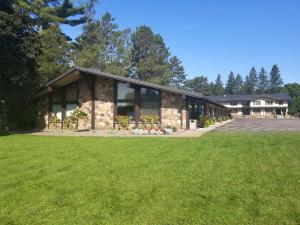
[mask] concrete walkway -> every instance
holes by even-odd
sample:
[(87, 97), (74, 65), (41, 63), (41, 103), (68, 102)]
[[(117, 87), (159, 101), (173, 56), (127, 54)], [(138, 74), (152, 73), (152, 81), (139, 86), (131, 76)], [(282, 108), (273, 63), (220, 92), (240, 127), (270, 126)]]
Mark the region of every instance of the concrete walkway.
[(207, 128), (200, 128), (193, 130), (180, 130), (172, 134), (166, 135), (133, 135), (130, 131), (122, 130), (109, 130), (77, 131), (79, 132), (70, 131), (62, 130), (64, 131), (59, 130), (57, 131), (53, 130), (49, 130), (34, 132), (29, 133), (29, 134), (42, 136), (81, 136), (102, 137), (199, 137), (205, 133), (232, 122), (234, 120), (230, 120), (219, 123), (216, 123), (216, 124)]

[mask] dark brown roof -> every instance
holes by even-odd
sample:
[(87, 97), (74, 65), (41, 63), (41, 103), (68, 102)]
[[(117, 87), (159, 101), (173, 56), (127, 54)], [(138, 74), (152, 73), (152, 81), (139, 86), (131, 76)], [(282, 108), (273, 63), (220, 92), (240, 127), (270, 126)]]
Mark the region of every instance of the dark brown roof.
[[(204, 96), (200, 93), (192, 92), (178, 89), (166, 86), (156, 84), (131, 78), (121, 76), (103, 72), (97, 69), (80, 67), (76, 66), (69, 70), (63, 74), (48, 82), (45, 86), (40, 92), (42, 94), (37, 94), (40, 96), (48, 92), (49, 91), (44, 91), (48, 88), (53, 86), (61, 80), (66, 77), (72, 74), (74, 74), (74, 80), (79, 79), (80, 75), (79, 74), (85, 73), (108, 78), (116, 80), (148, 87), (173, 93), (180, 94), (192, 97), (205, 99), (206, 100), (223, 108), (227, 108), (222, 105)], [(80, 72), (76, 74), (73, 73), (76, 72)]]
[(290, 101), (293, 99), (286, 93), (277, 93), (271, 94), (268, 93), (264, 94), (260, 94), (242, 95), (230, 95), (212, 96), (207, 97), (211, 100), (218, 102), (239, 101), (248, 101), (257, 99), (262, 98), (266, 98), (281, 101)]

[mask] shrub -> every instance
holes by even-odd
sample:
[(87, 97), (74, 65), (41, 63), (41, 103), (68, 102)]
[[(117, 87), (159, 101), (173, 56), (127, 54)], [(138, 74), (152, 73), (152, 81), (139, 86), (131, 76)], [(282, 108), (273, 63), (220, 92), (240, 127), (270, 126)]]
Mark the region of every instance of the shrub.
[(52, 115), (49, 119), (49, 123), (52, 124), (53, 127), (57, 128), (58, 123), (60, 123), (60, 119), (55, 115)]
[(144, 125), (145, 123), (145, 125), (150, 124), (151, 126), (155, 126), (153, 125), (159, 123), (159, 116), (150, 114), (151, 115), (143, 115), (141, 118), (141, 119)]
[(173, 131), (171, 132), (176, 132), (177, 130), (178, 129), (174, 126), (172, 125), (168, 125), (164, 128), (168, 129)]
[(117, 121), (119, 125), (119, 129), (126, 129), (127, 131), (129, 124), (129, 117), (127, 116), (118, 116), (116, 117), (116, 121)]

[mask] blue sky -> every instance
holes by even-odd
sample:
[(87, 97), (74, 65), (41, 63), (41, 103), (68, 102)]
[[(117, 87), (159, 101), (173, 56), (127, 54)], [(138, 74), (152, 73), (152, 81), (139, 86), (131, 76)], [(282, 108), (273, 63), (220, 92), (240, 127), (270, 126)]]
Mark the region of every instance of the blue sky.
[[(188, 0), (184, 1), (174, 0), (101, 0), (96, 9), (96, 20), (106, 11), (110, 12), (116, 20), (121, 29), (126, 28), (134, 29), (141, 25), (148, 25), (157, 33), (162, 35), (172, 54), (181, 59), (189, 78), (199, 75), (207, 76), (211, 82), (216, 79), (217, 74), (222, 74), (224, 82), (231, 70), (235, 73), (239, 73), (244, 77), (254, 65), (258, 71), (263, 66), (269, 72), (273, 64), (278, 64), (285, 83), (292, 82), (300, 82), (300, 0), (197, 0)], [(63, 30), (73, 39), (81, 33), (81, 27), (68, 27), (64, 26)]]

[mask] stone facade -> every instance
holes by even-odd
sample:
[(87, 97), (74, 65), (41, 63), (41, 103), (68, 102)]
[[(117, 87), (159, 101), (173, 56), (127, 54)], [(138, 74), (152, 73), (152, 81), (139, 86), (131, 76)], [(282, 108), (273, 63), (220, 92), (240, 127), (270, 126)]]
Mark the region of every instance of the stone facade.
[(114, 88), (112, 79), (97, 77), (96, 80), (95, 87), (96, 91), (95, 93), (96, 97), (95, 106), (95, 128), (98, 129), (111, 129), (113, 128), (113, 124), (114, 118), (113, 119), (114, 101), (113, 97), (114, 93), (113, 88)]
[(176, 127), (177, 129), (186, 128), (186, 112), (184, 98), (183, 96), (178, 94), (162, 91), (161, 94), (161, 121), (163, 126), (166, 126), (171, 125)]
[(86, 80), (82, 79), (81, 78), (78, 82), (78, 107), (87, 114), (87, 120), (82, 120), (78, 121), (78, 129), (80, 130), (91, 129), (91, 108), (92, 102), (91, 95), (91, 91), (88, 84)]

